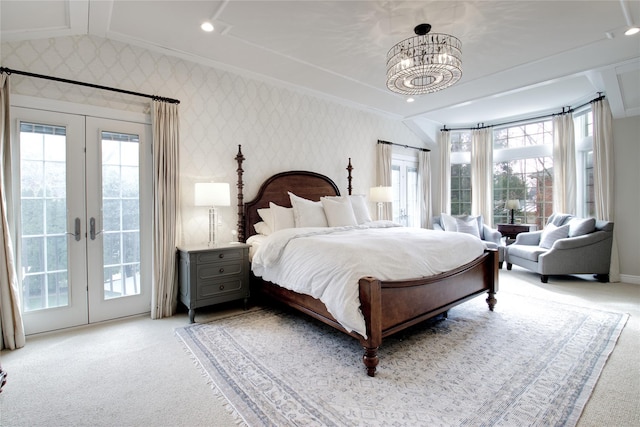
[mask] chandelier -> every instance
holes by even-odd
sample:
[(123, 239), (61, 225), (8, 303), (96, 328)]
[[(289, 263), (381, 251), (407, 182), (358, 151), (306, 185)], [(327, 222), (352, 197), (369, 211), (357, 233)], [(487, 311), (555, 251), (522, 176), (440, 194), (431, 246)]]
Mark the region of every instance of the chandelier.
[(417, 95), (436, 92), (453, 85), (460, 79), (462, 74), (461, 43), (459, 39), (451, 35), (438, 33), (428, 34), (431, 29), (431, 24), (420, 24), (414, 28), (416, 36), (408, 38), (396, 44), (387, 53), (387, 86), (391, 91), (406, 95)]

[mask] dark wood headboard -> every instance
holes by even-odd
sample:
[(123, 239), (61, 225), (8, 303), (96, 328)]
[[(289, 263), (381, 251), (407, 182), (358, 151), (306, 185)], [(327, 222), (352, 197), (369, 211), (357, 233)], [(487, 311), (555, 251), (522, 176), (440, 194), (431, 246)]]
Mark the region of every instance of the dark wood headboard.
[[(308, 171), (287, 171), (276, 174), (267, 179), (260, 187), (256, 197), (247, 203), (242, 203), (243, 198), (242, 189), (244, 185), (242, 179), (243, 170), (241, 165), (244, 158), (239, 148), (239, 154), (235, 157), (238, 162), (238, 240), (244, 242), (252, 235), (256, 234), (253, 225), (262, 220), (256, 210), (269, 207), (269, 201), (284, 207), (291, 207), (288, 191), (300, 197), (318, 202), (322, 196), (339, 196), (340, 192), (334, 181), (330, 178), (319, 173)], [(351, 174), (352, 166), (349, 158), (348, 170), (349, 194), (351, 193)]]

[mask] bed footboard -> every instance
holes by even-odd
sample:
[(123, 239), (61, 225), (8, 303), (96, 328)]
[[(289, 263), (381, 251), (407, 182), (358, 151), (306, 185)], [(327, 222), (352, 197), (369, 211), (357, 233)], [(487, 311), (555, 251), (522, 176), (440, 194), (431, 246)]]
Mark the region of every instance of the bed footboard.
[(486, 302), (492, 312), (497, 302), (495, 295), (498, 289), (498, 254), (496, 250), (486, 250), (483, 255), (470, 263), (459, 268), (436, 276), (404, 281), (382, 281), (372, 277), (366, 277), (359, 280), (360, 301), (367, 328), (367, 338), (359, 338), (365, 350), (363, 360), (368, 376), (374, 376), (379, 362), (378, 349), (384, 338), (425, 320), (446, 312), (451, 308), (483, 293), (488, 292)]

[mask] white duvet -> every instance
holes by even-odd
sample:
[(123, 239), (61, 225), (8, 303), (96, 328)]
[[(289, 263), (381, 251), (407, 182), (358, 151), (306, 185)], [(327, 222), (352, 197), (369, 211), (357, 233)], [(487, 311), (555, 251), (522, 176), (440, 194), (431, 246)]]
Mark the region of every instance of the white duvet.
[(366, 337), (364, 318), (360, 310), (358, 282), (361, 277), (372, 276), (382, 280), (399, 280), (439, 274), (467, 263), (481, 255), (485, 247), (481, 240), (469, 234), (439, 231), (416, 228), (401, 227), (387, 221), (376, 221), (364, 225), (344, 227), (322, 228), (293, 228), (277, 231), (262, 241), (252, 258), (252, 270), (256, 276), (294, 291), (310, 295), (321, 300), (335, 319), (348, 331), (354, 331)]

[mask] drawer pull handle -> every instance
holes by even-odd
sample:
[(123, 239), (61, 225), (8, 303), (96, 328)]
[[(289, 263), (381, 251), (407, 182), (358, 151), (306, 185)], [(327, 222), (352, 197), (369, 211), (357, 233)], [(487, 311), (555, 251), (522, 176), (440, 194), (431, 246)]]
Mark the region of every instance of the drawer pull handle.
[(224, 285), (220, 285), (219, 290), (222, 290), (220, 291), (224, 290), (225, 286)]
[(218, 255), (220, 259), (224, 258), (224, 253), (221, 253)]
[(224, 268), (220, 268), (219, 271), (219, 273), (224, 273)]

